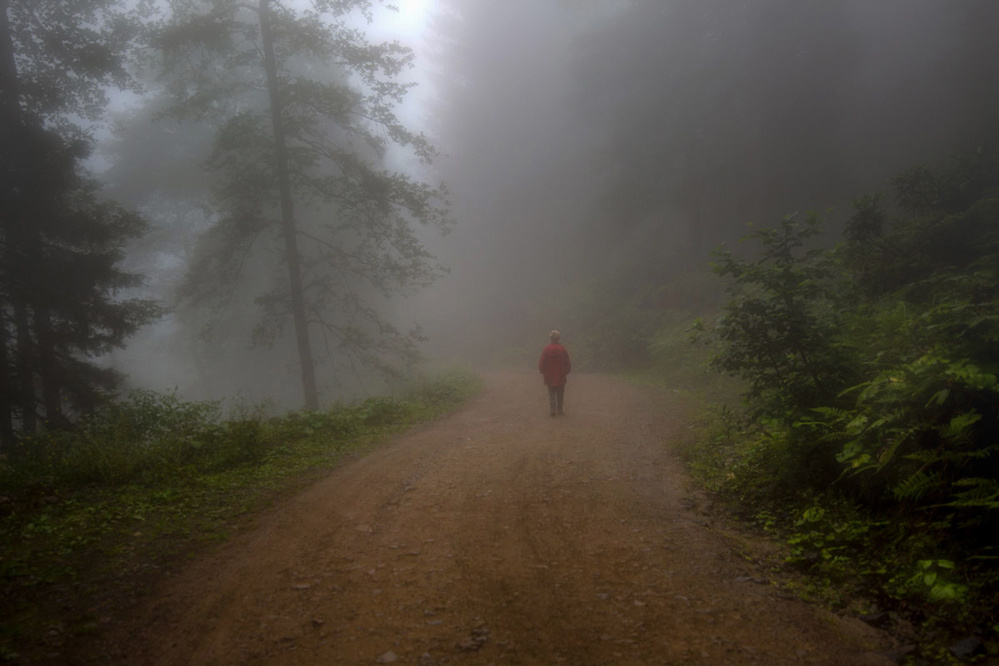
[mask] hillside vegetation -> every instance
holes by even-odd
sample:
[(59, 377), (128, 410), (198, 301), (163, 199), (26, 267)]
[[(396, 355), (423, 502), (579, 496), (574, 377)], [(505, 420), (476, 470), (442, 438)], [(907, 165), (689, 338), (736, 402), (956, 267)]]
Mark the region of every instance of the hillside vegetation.
[(921, 628), (921, 637), (942, 643), (963, 638), (964, 650), (941, 650), (941, 656), (970, 656), (997, 651), (999, 582), (999, 455), (999, 192), (999, 163), (993, 153), (981, 150), (957, 156), (943, 169), (911, 168), (892, 179), (889, 193), (859, 197), (841, 243), (830, 250), (815, 246), (820, 217), (785, 218), (779, 226), (751, 233), (756, 253), (747, 258), (720, 249), (713, 269), (729, 283), (729, 297), (715, 323), (696, 325), (698, 339), (716, 346), (712, 367), (745, 380), (745, 411), (724, 410), (708, 430), (694, 462), (712, 486), (738, 502), (739, 511), (784, 536), (791, 548), (791, 563), (815, 575), (813, 591), (841, 605), (860, 595), (874, 602), (867, 609), (872, 620), (888, 626), (907, 620)]

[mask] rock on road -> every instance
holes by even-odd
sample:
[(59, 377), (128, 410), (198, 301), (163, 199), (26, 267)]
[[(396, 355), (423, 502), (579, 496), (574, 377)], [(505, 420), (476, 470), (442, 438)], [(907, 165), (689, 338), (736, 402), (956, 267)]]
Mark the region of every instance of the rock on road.
[(840, 618), (778, 592), (735, 549), (723, 525), (712, 526), (691, 507), (689, 483), (669, 446), (687, 436), (682, 410), (664, 394), (600, 375), (572, 375), (566, 393), (566, 416), (549, 418), (546, 393), (536, 373), (508, 371), (487, 374), (485, 390), (457, 413), (386, 443), (264, 514), (253, 528), (164, 582), (140, 612), (121, 628), (120, 664), (470, 664), (890, 664), (888, 639), (859, 622)]

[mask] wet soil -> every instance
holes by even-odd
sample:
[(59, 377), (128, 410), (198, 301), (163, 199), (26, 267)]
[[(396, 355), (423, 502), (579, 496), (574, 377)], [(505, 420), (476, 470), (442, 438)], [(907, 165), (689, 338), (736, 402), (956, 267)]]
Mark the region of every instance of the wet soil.
[(217, 664), (584, 664), (890, 664), (891, 638), (856, 620), (840, 617), (792, 597), (773, 583), (756, 556), (770, 546), (704, 509), (704, 498), (688, 481), (673, 447), (690, 436), (682, 406), (666, 392), (640, 388), (606, 376), (573, 374), (566, 391), (566, 416), (549, 418), (546, 392), (537, 374), (517, 371), (488, 373), (484, 392), (456, 414), (394, 439), (262, 515), (253, 528), (159, 584), (158, 589), (110, 640), (116, 663), (162, 665)]

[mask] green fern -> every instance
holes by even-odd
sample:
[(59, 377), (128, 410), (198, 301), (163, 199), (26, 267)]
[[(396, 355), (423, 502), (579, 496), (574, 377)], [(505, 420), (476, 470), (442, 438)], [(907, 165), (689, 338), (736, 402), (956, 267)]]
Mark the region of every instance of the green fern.
[(962, 479), (955, 482), (954, 486), (969, 489), (962, 492), (954, 493), (955, 500), (949, 505), (958, 508), (982, 508), (990, 511), (999, 510), (999, 483), (996, 479), (975, 477)]
[(896, 497), (901, 500), (919, 500), (931, 491), (936, 490), (945, 484), (945, 481), (942, 473), (938, 471), (932, 471), (920, 470), (915, 473), (905, 478), (893, 488), (893, 492)]

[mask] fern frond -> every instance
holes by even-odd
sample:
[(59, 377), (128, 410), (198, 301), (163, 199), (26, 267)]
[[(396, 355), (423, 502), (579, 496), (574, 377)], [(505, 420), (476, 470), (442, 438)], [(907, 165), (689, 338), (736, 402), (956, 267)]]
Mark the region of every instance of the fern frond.
[(974, 507), (990, 510), (999, 510), (999, 480), (977, 477), (961, 479), (955, 482), (955, 486), (968, 488), (968, 490), (954, 494), (955, 499), (948, 506), (964, 508)]
[(924, 496), (927, 492), (938, 488), (944, 483), (943, 476), (940, 472), (934, 471), (928, 472), (924, 470), (920, 470), (898, 483), (892, 491), (898, 499), (912, 499), (917, 500)]

